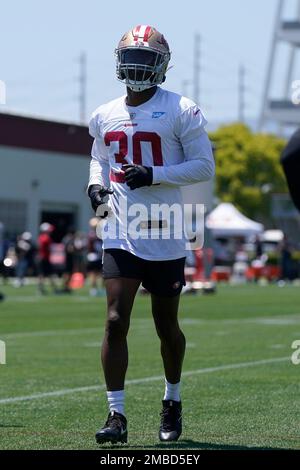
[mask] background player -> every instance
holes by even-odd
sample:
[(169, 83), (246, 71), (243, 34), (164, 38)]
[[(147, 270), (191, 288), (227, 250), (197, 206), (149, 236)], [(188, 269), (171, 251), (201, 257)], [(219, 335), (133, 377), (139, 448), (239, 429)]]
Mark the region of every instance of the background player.
[(53, 272), (52, 265), (50, 260), (51, 252), (51, 246), (53, 242), (50, 234), (54, 231), (54, 227), (50, 223), (45, 222), (40, 225), (40, 234), (38, 238), (38, 290), (40, 294), (44, 295), (46, 294), (45, 285), (45, 280), (48, 279), (54, 293), (57, 293), (57, 289), (53, 277)]

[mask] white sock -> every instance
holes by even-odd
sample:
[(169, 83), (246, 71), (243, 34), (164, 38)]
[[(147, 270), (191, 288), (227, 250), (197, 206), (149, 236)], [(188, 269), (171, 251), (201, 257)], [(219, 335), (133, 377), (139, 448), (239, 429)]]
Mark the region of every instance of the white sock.
[(124, 408), (125, 394), (124, 390), (119, 390), (121, 391), (107, 391), (107, 398), (109, 406), (109, 410), (110, 412), (114, 411), (121, 414), (125, 416), (124, 412)]
[(177, 402), (181, 401), (180, 396), (180, 388), (181, 382), (176, 383), (178, 384), (173, 384), (169, 383), (165, 378), (165, 389), (164, 400), (170, 400), (177, 401)]

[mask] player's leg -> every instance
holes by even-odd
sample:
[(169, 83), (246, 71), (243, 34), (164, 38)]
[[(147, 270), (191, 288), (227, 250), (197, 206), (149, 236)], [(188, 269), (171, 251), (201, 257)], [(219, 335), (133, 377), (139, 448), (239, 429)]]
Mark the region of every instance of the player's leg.
[[(156, 330), (161, 342), (161, 351), (164, 367), (166, 380), (171, 384), (176, 384), (180, 382), (182, 366), (185, 352), (185, 338), (183, 333), (180, 328), (178, 320), (178, 311), (180, 296), (169, 298), (158, 297), (158, 296), (152, 294), (152, 312), (155, 323)], [(178, 401), (179, 395), (178, 392), (176, 395), (167, 397), (167, 399), (173, 399)]]
[(124, 385), (128, 362), (128, 356), (127, 337), (130, 321), (130, 316), (134, 300), (140, 281), (133, 279), (119, 278), (121, 279), (106, 279), (105, 284), (107, 295), (107, 316), (104, 339), (102, 344), (101, 355), (102, 364), (107, 388), (107, 396), (109, 407), (109, 414), (105, 424), (96, 434), (96, 440), (98, 444), (109, 442), (115, 443), (120, 442), (127, 442), (127, 421), (125, 416), (124, 407), (125, 396)]
[(159, 436), (162, 441), (170, 441), (177, 440), (182, 432), (181, 413), (180, 384), (182, 367), (185, 351), (185, 338), (183, 333), (180, 328), (178, 320), (178, 312), (181, 289), (185, 283), (184, 274), (185, 258), (182, 259), (158, 262), (149, 262), (146, 277), (142, 283), (151, 292), (152, 306), (152, 312), (157, 333), (160, 339), (161, 347), (161, 352), (165, 373), (165, 393), (163, 401), (162, 417)]
[(57, 289), (56, 283), (54, 278), (53, 267), (50, 261), (45, 259), (46, 260), (42, 260), (42, 277), (40, 277), (40, 285), (41, 291), (45, 291), (44, 286), (46, 278), (51, 287), (52, 291), (52, 292), (56, 294), (58, 292)]
[(45, 295), (46, 294), (45, 285), (45, 265), (44, 260), (39, 260), (38, 263), (38, 291), (41, 295)]
[(89, 273), (90, 291), (90, 295), (92, 296), (96, 296), (98, 292), (97, 288), (97, 284), (98, 274), (95, 269), (89, 269)]
[(140, 280), (121, 278), (119, 279), (109, 279), (105, 280), (105, 284), (107, 295), (107, 316), (104, 339), (102, 344), (101, 357), (107, 388), (107, 390), (112, 391), (123, 390), (128, 361), (127, 335), (130, 322), (130, 316), (135, 296), (140, 284)]
[(96, 439), (98, 443), (111, 442), (127, 442), (127, 423), (124, 411), (124, 385), (128, 362), (127, 334), (129, 328), (131, 312), (135, 296), (140, 284), (141, 274), (141, 267), (137, 258), (125, 251), (121, 250), (105, 250), (104, 255), (103, 273), (105, 280), (105, 285), (107, 296), (107, 315), (104, 339), (102, 344), (101, 357), (107, 389), (107, 396), (109, 407), (109, 415), (104, 427), (99, 430), (96, 434)]
[(182, 366), (184, 358), (186, 342), (185, 337), (179, 326), (178, 319), (179, 296), (168, 298), (160, 297), (152, 294), (152, 311), (157, 333), (160, 339), (161, 345), (161, 352), (165, 373), (165, 391), (162, 403), (161, 422), (159, 433), (159, 437), (161, 441), (176, 441), (180, 436), (182, 432), (182, 410), (180, 394), (180, 386)]
[(58, 288), (56, 283), (55, 276), (52, 272), (53, 272), (51, 267), (51, 274), (48, 276), (49, 282), (50, 285), (53, 293), (56, 294), (58, 293)]

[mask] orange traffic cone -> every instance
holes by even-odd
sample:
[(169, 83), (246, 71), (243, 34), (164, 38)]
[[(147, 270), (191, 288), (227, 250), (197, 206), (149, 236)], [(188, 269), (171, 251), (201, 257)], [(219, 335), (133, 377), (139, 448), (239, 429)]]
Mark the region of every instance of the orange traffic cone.
[(72, 274), (71, 279), (69, 285), (70, 288), (74, 290), (77, 289), (81, 289), (83, 286), (84, 288), (84, 283), (85, 281), (84, 276), (81, 272), (77, 272)]

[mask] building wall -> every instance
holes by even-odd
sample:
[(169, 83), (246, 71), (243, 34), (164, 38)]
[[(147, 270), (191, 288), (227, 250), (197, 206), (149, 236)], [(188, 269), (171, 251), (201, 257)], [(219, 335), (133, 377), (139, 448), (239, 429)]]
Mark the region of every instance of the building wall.
[[(71, 211), (76, 213), (77, 223), (77, 228), (84, 231), (88, 230), (88, 221), (92, 214), (88, 198), (84, 192), (88, 181), (89, 161), (88, 155), (84, 156), (37, 150), (0, 146), (0, 221), (2, 213), (6, 211), (5, 218), (10, 217), (19, 229), (25, 225), (22, 229), (32, 231), (33, 237), (37, 236), (41, 212), (43, 210), (51, 210), (61, 212)], [(6, 230), (11, 228), (5, 226)]]

